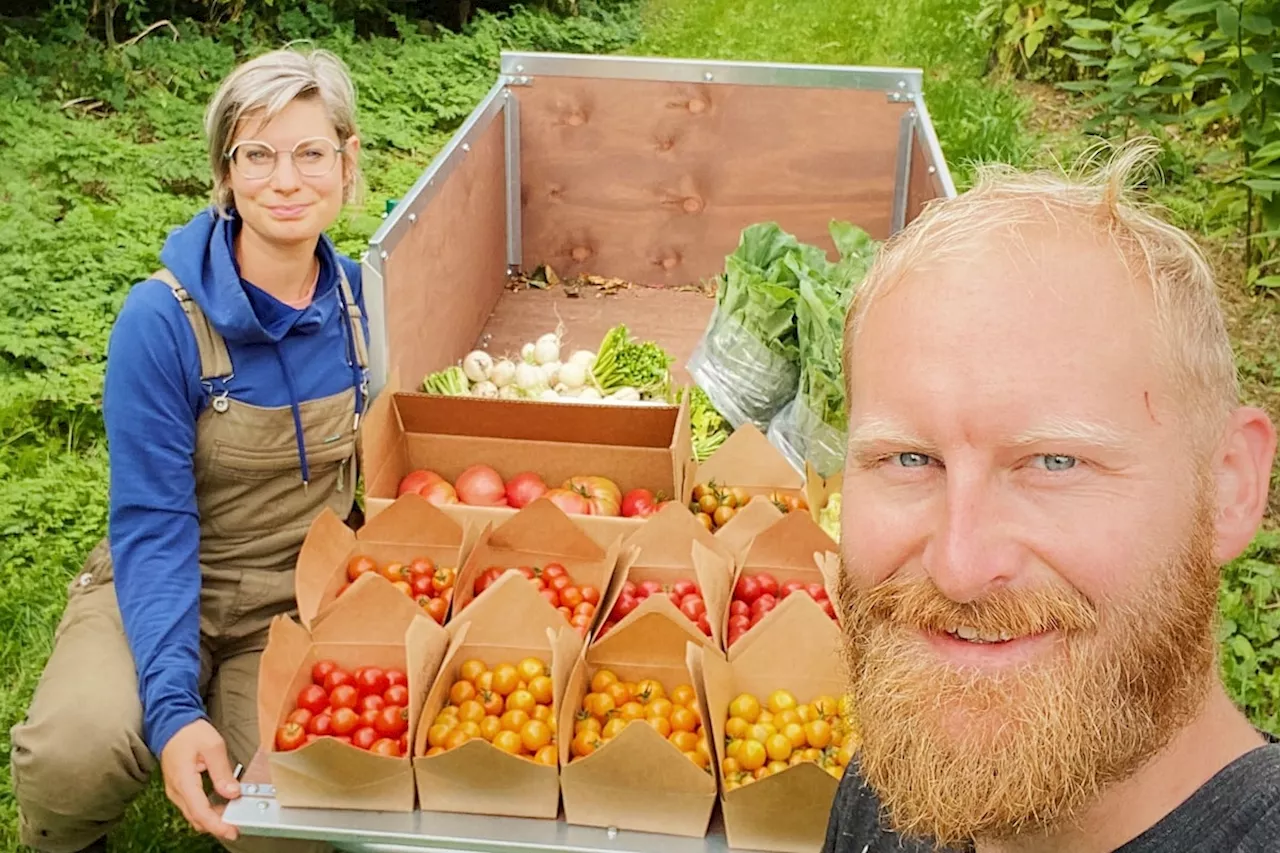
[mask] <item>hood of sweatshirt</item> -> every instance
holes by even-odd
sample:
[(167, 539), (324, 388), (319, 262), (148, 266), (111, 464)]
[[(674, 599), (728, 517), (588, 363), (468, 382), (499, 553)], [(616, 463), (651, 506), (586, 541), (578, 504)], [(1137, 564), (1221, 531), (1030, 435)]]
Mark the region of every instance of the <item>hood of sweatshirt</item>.
[(278, 345), (289, 334), (315, 334), (330, 320), (334, 312), (342, 312), (357, 395), (357, 413), (362, 409), (360, 368), (356, 367), (345, 298), (330, 296), (339, 285), (339, 265), (336, 250), (327, 235), (321, 235), (315, 252), (321, 266), (314, 295), (309, 305), (299, 310), (284, 304), (242, 277), (234, 251), (235, 239), (243, 223), (233, 210), (225, 219), (208, 207), (193, 217), (187, 224), (171, 231), (160, 254), (160, 261), (175, 275), (220, 335), (229, 342), (273, 345), (289, 396), (294, 422), (303, 482), (310, 480), (295, 379)]

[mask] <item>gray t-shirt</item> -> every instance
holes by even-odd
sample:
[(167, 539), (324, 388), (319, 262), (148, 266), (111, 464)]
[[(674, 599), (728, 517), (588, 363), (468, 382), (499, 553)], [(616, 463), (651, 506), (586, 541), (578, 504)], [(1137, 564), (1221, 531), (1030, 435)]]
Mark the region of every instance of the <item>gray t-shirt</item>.
[[(1267, 735), (1270, 744), (1251, 751), (1229, 764), (1166, 816), (1143, 833), (1112, 853), (1261, 853), (1280, 853), (1280, 739)], [(965, 853), (964, 849), (951, 851), (916, 840), (907, 840), (883, 828), (879, 820), (879, 801), (857, 772), (853, 763), (840, 784), (832, 809), (822, 853)]]

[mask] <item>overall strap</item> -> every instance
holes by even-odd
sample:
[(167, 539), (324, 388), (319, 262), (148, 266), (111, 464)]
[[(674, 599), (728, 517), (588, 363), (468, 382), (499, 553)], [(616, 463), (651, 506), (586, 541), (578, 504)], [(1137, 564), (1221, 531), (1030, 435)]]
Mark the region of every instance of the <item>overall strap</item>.
[(168, 285), (181, 305), (193, 330), (201, 364), (201, 380), (205, 382), (215, 379), (224, 379), (232, 375), (233, 369), (229, 354), (224, 339), (213, 327), (200, 307), (170, 271), (162, 268), (153, 273), (152, 277)]
[(342, 295), (346, 305), (351, 327), (351, 332), (356, 352), (357, 366), (363, 370), (368, 367), (368, 357), (367, 348), (361, 323), (362, 313), (355, 300), (342, 264), (337, 264)]

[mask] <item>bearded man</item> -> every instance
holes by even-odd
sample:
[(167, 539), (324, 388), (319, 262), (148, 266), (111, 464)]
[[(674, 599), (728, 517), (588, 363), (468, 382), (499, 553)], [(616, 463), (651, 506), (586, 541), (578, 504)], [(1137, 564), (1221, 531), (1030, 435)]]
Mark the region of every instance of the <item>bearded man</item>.
[(841, 603), (851, 694), (864, 740), (834, 802), (824, 853), (969, 850), (985, 853), (1280, 852), (1280, 744), (1253, 726), (1228, 697), (1217, 671), (1215, 623), (1219, 568), (1248, 546), (1264, 515), (1277, 434), (1265, 411), (1240, 405), (1233, 358), (1210, 268), (1187, 235), (1126, 199), (1125, 186), (1154, 150), (1143, 142), (1125, 147), (1089, 178), (986, 170), (970, 192), (936, 204), (885, 245), (849, 313), (845, 341), (850, 440), (843, 482)]

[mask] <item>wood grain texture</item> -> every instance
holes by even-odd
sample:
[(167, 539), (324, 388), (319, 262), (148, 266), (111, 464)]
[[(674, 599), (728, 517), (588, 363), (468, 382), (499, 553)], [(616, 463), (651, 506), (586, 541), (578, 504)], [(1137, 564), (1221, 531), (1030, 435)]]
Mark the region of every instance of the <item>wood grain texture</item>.
[(905, 223), (909, 224), (922, 213), (927, 202), (936, 198), (940, 198), (945, 194), (939, 178), (928, 173), (928, 164), (925, 152), (925, 142), (921, 139), (918, 127), (913, 133), (907, 194), (907, 201)]
[(499, 113), (424, 208), (416, 223), (387, 259), (385, 276), (389, 375), (398, 377), (399, 390), (419, 389), (425, 375), (459, 361), (472, 347), (501, 293), (506, 280), (505, 151), (503, 122)]
[(684, 365), (703, 334), (714, 306), (714, 297), (697, 292), (643, 287), (635, 287), (605, 295), (596, 287), (582, 288), (578, 297), (570, 297), (564, 288), (557, 287), (544, 290), (507, 291), (500, 299), (476, 343), (495, 355), (510, 354), (518, 355), (523, 344), (555, 330), (561, 321), (566, 328), (564, 357), (577, 349), (596, 350), (608, 329), (625, 322), (633, 337), (639, 340), (654, 340), (676, 359), (672, 367), (673, 380), (680, 385), (693, 383)]
[(899, 122), (907, 105), (888, 102), (884, 92), (576, 78), (542, 77), (519, 89), (524, 267), (550, 262), (563, 277), (588, 272), (649, 284), (689, 283), (717, 275), (736, 246), (743, 227), (771, 219), (801, 239), (834, 251), (826, 229), (831, 218), (852, 221), (879, 239), (889, 235)]

